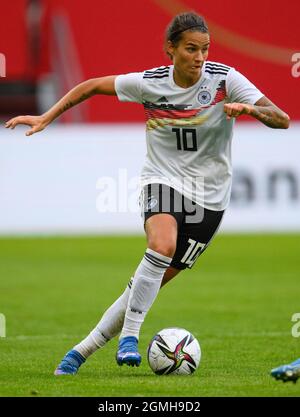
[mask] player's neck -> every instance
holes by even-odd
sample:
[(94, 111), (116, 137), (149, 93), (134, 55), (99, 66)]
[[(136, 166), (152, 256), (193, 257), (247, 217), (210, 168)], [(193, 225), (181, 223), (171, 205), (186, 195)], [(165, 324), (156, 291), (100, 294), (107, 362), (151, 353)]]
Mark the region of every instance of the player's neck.
[(201, 77), (201, 73), (194, 76), (190, 76), (183, 73), (179, 71), (174, 67), (173, 76), (174, 81), (177, 86), (184, 88), (188, 88), (192, 86), (198, 82)]

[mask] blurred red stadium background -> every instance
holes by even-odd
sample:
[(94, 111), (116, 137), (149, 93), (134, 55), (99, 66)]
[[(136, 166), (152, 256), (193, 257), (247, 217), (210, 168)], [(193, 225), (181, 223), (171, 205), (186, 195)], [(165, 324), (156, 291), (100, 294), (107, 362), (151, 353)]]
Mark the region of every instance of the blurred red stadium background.
[[(298, 0), (290, 0), (285, 7), (270, 0), (253, 0), (246, 8), (245, 3), (235, 0), (228, 2), (220, 0), (210, 1), (188, 0), (132, 0), (128, 2), (120, 0), (111, 1), (87, 0), (17, 0), (1, 3), (0, 52), (5, 55), (7, 64), (7, 77), (0, 79), (0, 113), (5, 117), (23, 112), (40, 111), (36, 88), (45, 80), (51, 85), (55, 85), (53, 98), (58, 98), (75, 85), (85, 79), (107, 75), (138, 71), (170, 63), (163, 50), (165, 28), (175, 14), (182, 11), (193, 10), (206, 17), (210, 30), (212, 39), (209, 59), (223, 62), (238, 69), (260, 88), (269, 98), (290, 114), (292, 119), (300, 119), (299, 92), (300, 78), (292, 76), (292, 55), (300, 51), (300, 27), (299, 22), (300, 4)], [(112, 97), (95, 97), (67, 113), (60, 121), (67, 122), (131, 122), (142, 121), (144, 117), (142, 106), (120, 104)]]

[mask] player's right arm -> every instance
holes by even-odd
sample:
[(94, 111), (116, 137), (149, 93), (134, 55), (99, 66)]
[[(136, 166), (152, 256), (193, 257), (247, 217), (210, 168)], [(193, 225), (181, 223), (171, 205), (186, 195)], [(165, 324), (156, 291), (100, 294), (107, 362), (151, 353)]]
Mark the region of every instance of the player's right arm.
[(116, 76), (108, 76), (99, 78), (90, 79), (79, 84), (72, 89), (45, 113), (39, 116), (32, 116), (28, 115), (15, 117), (6, 122), (5, 127), (13, 129), (19, 124), (29, 125), (32, 128), (26, 132), (26, 137), (42, 130), (65, 111), (96, 94), (112, 95), (116, 95), (115, 86), (115, 80)]

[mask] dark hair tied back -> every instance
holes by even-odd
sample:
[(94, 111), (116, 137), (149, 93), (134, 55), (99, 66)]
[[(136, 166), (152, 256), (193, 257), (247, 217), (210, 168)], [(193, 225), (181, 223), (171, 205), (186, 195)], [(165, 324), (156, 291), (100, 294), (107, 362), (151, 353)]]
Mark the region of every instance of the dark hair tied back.
[(206, 23), (203, 17), (193, 12), (187, 12), (178, 15), (172, 20), (167, 29), (166, 34), (166, 41), (171, 41), (174, 45), (180, 41), (182, 32), (188, 30), (195, 31), (199, 31), (203, 33), (208, 33), (208, 28)]

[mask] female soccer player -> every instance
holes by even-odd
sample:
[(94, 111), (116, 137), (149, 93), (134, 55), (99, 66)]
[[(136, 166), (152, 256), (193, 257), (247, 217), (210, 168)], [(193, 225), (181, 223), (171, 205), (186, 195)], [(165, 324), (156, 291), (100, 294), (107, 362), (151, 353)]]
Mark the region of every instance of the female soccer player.
[(205, 250), (219, 227), (224, 211), (229, 203), (232, 171), (230, 150), (234, 119), (243, 114), (250, 115), (271, 128), (289, 128), (289, 118), (242, 75), (229, 65), (207, 61), (210, 38), (207, 26), (203, 18), (195, 13), (190, 12), (176, 16), (167, 28), (165, 44), (166, 52), (173, 64), (135, 73), (88, 80), (78, 85), (69, 92), (47, 112), (40, 116), (20, 116), (12, 119), (5, 124), (8, 129), (20, 124), (30, 125), (28, 136), (42, 130), (67, 109), (96, 94), (117, 95), (120, 101), (132, 101), (140, 103), (144, 106), (146, 117), (147, 155), (142, 174), (142, 203), (148, 247), (125, 291), (104, 314), (101, 320), (85, 339), (67, 353), (55, 371), (56, 375), (77, 373), (79, 367), (89, 356), (113, 337), (120, 333), (119, 346), (116, 357), (118, 364), (139, 365), (142, 359), (138, 351), (138, 339), (141, 326), (161, 287), (187, 267), (191, 268), (200, 254)]

